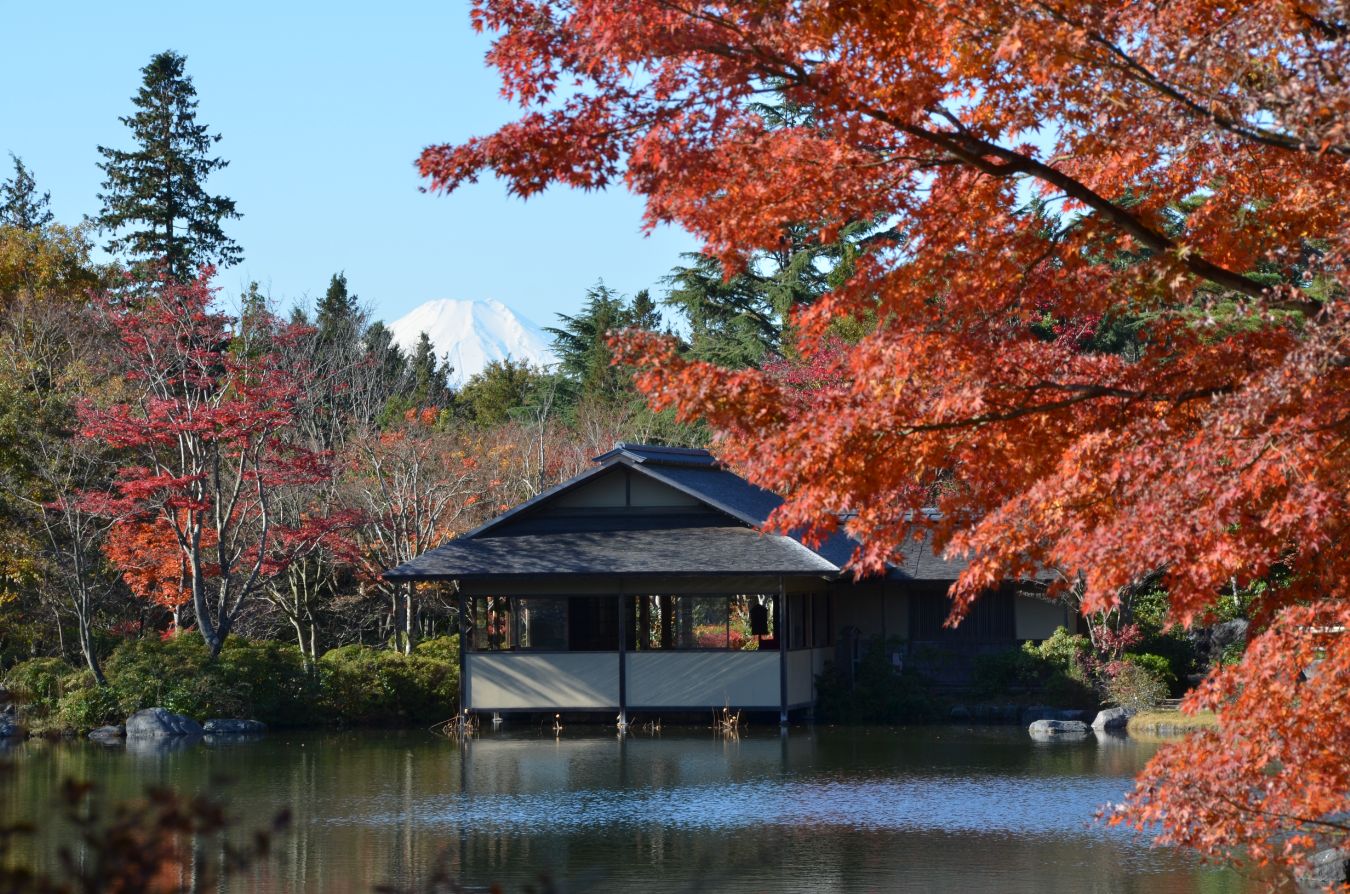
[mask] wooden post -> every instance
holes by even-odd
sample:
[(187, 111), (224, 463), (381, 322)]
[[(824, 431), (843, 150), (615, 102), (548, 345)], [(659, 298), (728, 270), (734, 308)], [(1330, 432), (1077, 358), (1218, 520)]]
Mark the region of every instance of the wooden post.
[(619, 712), (617, 720), (618, 729), (622, 732), (627, 731), (626, 700), (626, 665), (627, 651), (626, 646), (627, 632), (626, 628), (627, 616), (625, 596), (625, 589), (621, 582), (619, 587), (618, 604), (618, 646), (619, 678), (618, 682), (619, 704)]
[(789, 631), (787, 595), (783, 578), (780, 574), (777, 600), (776, 637), (779, 649), (780, 667), (780, 728), (785, 732), (788, 726), (788, 682), (787, 661), (788, 629)]
[(466, 612), (467, 599), (461, 586), (456, 581), (458, 615), (459, 641), (459, 713), (462, 717), (469, 709), (467, 698), (468, 689), (467, 672), (467, 658), (472, 638), (472, 626)]

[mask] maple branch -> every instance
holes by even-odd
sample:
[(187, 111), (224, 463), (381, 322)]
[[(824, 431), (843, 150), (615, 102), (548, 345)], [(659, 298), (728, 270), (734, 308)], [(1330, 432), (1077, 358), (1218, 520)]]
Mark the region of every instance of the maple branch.
[(1251, 814), (1271, 817), (1277, 819), (1291, 821), (1298, 824), (1319, 826), (1339, 831), (1350, 832), (1350, 824), (1337, 822), (1332, 820), (1308, 818), (1294, 814), (1270, 810), (1244, 804), (1231, 796), (1217, 791), (1210, 793), (1221, 802), (1229, 804), (1241, 814)]
[[(1224, 288), (1258, 299), (1268, 299), (1267, 289), (1257, 281), (1223, 267), (1191, 251), (1162, 232), (1144, 223), (1122, 206), (1100, 194), (1086, 184), (1055, 167), (972, 134), (953, 114), (939, 107), (931, 111), (953, 124), (954, 132), (932, 129), (908, 120), (902, 120), (886, 110), (854, 98), (852, 107), (859, 113), (903, 133), (936, 146), (987, 175), (1002, 178), (1023, 174), (1054, 186), (1096, 212), (1142, 244), (1161, 254), (1172, 254), (1190, 273)], [(815, 71), (800, 63), (773, 52), (752, 40), (744, 31), (719, 16), (700, 13), (675, 3), (662, 3), (685, 14), (726, 29), (741, 42), (741, 46), (703, 42), (698, 47), (705, 52), (757, 65), (765, 78), (779, 78), (818, 95), (825, 92)], [(1311, 317), (1322, 309), (1321, 302), (1311, 300), (1279, 303), (1280, 308), (1300, 310)]]
[[(1079, 21), (1075, 20), (1041, 0), (1033, 0), (1033, 5), (1040, 8), (1056, 20), (1077, 30), (1090, 41), (1097, 44), (1120, 61), (1116, 63), (1105, 62), (1113, 67), (1230, 133), (1267, 146), (1306, 154), (1326, 152), (1342, 156), (1350, 156), (1350, 144), (1334, 144), (1323, 147), (1260, 127), (1246, 124), (1237, 119), (1220, 113), (1212, 106), (1208, 109), (1176, 87), (1164, 81), (1113, 41)], [(1301, 17), (1312, 23), (1321, 22), (1304, 13)], [(1328, 37), (1335, 39), (1343, 36), (1333, 31)]]
[(1040, 382), (1021, 387), (1029, 392), (1045, 389), (1071, 392), (1072, 396), (1046, 403), (1020, 407), (1000, 413), (988, 413), (963, 419), (903, 426), (901, 435), (952, 430), (1009, 421), (1040, 413), (1055, 411), (1100, 398), (1110, 398), (1171, 403), (1175, 405), (1197, 399), (1233, 392), (1233, 385), (1216, 386), (1211, 388), (1193, 389), (1173, 394), (1131, 390), (1111, 386), (1046, 382)]

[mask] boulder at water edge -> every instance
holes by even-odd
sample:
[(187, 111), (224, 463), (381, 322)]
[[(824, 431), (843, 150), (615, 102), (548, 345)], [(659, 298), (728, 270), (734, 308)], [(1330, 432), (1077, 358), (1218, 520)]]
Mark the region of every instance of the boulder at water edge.
[(113, 743), (119, 741), (126, 736), (126, 730), (124, 726), (120, 725), (108, 725), (94, 729), (88, 734), (88, 738), (97, 742)]
[(1120, 707), (1114, 707), (1099, 711), (1091, 725), (1093, 730), (1104, 731), (1116, 731), (1125, 730), (1128, 725), (1129, 720), (1135, 712), (1131, 709)]
[(264, 733), (268, 727), (263, 722), (250, 719), (216, 719), (207, 719), (203, 727), (206, 734), (221, 735), (254, 735)]
[(26, 732), (22, 726), (11, 716), (0, 716), (0, 739), (19, 738), (26, 736)]
[(1073, 720), (1037, 720), (1029, 725), (1028, 731), (1033, 738), (1081, 738), (1087, 736), (1089, 732), (1088, 726), (1081, 721)]
[(1086, 712), (1078, 709), (1055, 708), (1049, 706), (1033, 705), (1023, 709), (1021, 715), (1021, 723), (1028, 724), (1040, 720), (1082, 721), (1086, 719)]
[(202, 727), (194, 720), (187, 716), (173, 713), (162, 707), (153, 707), (136, 712), (127, 719), (125, 726), (127, 739), (144, 738), (161, 738), (191, 736), (200, 736), (203, 732)]
[(1313, 854), (1300, 869), (1295, 872), (1296, 883), (1301, 891), (1320, 891), (1339, 884), (1350, 883), (1350, 851), (1333, 848)]

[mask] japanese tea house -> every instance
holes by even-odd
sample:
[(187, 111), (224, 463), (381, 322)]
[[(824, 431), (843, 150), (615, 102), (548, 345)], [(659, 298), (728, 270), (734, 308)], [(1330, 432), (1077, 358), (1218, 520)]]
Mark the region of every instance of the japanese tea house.
[(1043, 639), (1068, 620), (1064, 607), (1009, 586), (980, 600), (956, 630), (942, 627), (949, 605), (945, 592), (963, 566), (940, 559), (918, 541), (885, 576), (857, 582), (842, 570), (856, 545), (841, 533), (814, 550), (791, 537), (759, 530), (781, 499), (725, 469), (705, 450), (622, 444), (596, 458), (594, 467), (386, 574), (400, 582), (456, 581), (467, 648), (461, 650), (461, 706), (470, 711), (661, 715), (724, 708), (778, 713), (781, 719), (815, 704), (815, 679), (829, 661), (855, 662), (866, 645), (883, 643), (893, 664), (924, 664), (924, 672), (939, 679), (978, 652), (1013, 647), (1018, 641)]

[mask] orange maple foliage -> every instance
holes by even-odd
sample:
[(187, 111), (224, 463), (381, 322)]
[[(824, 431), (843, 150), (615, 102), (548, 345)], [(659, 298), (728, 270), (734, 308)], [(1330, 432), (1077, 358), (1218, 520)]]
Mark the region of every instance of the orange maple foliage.
[[(425, 150), (419, 164), (434, 189), (451, 190), (491, 169), (521, 196), (557, 183), (596, 189), (620, 180), (646, 199), (646, 224), (679, 223), (732, 268), (777, 243), (788, 224), (813, 221), (826, 241), (852, 221), (881, 220), (890, 227), (843, 285), (796, 318), (800, 354), (824, 366), (810, 401), (795, 400), (785, 379), (766, 370), (725, 371), (681, 358), (669, 338), (630, 337), (625, 358), (646, 368), (640, 384), (654, 403), (711, 423), (720, 453), (757, 482), (788, 496), (773, 523), (823, 536), (849, 511), (848, 527), (863, 543), (855, 568), (874, 572), (925, 524), (941, 549), (973, 559), (952, 592), (958, 614), (995, 582), (1049, 565), (1082, 584), (1086, 611), (1111, 608), (1123, 586), (1163, 568), (1176, 622), (1209, 618), (1219, 589), (1286, 569), (1290, 585), (1265, 590), (1245, 661), (1216, 673), (1188, 702), (1221, 711), (1221, 729), (1163, 750), (1143, 775), (1123, 819), (1161, 825), (1163, 838), (1222, 858), (1243, 847), (1258, 860), (1300, 861), (1310, 848), (1348, 842), (1350, 725), (1343, 723), (1350, 678), (1350, 462), (1350, 324), (1347, 307), (1350, 189), (1350, 13), (1338, 0), (1143, 0), (968, 0), (840, 2), (751, 0), (476, 0), (474, 24), (497, 34), (489, 57), (523, 114), (490, 136)], [(1095, 350), (1076, 338), (1046, 338), (1045, 321), (1137, 320), (1137, 351)], [(880, 321), (850, 350), (817, 357), (830, 323), (844, 316)], [(778, 97), (811, 111), (805, 124), (770, 125), (755, 106)]]
[[(157, 517), (144, 518), (131, 517), (114, 522), (104, 548), (105, 554), (116, 567), (134, 595), (176, 612), (192, 599), (190, 570), (172, 527), (164, 520)], [(203, 545), (208, 549), (214, 546), (214, 541)], [(209, 532), (203, 539), (213, 540)]]

